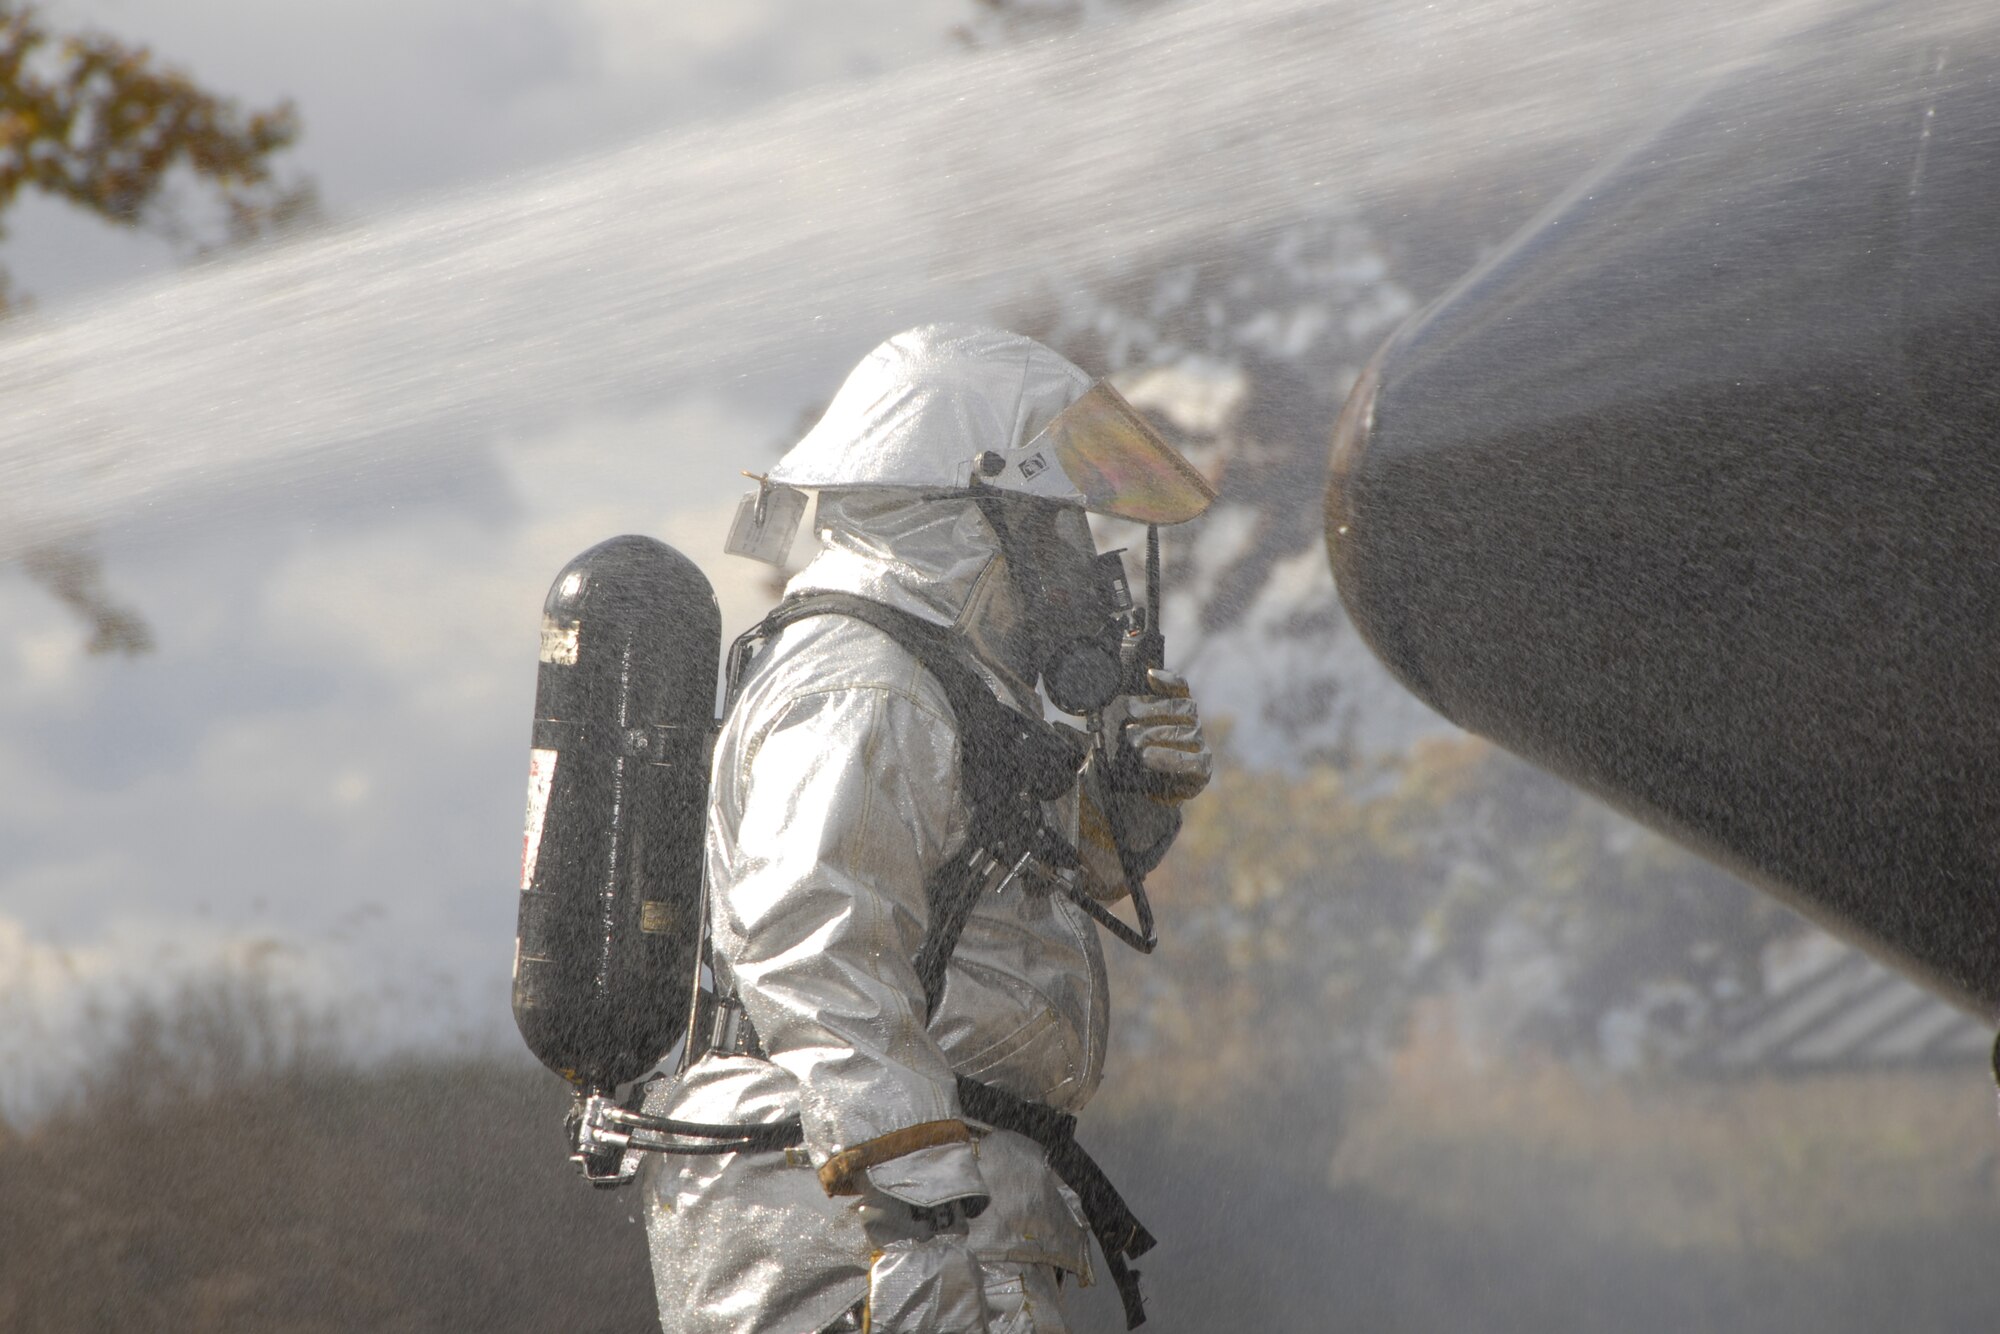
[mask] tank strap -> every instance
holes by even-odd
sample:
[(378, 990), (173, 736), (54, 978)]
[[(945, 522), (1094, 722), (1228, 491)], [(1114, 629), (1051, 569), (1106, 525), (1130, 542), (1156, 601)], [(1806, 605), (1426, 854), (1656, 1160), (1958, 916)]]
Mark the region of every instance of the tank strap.
[(729, 654), (728, 704), (733, 705), (754, 650), (794, 623), (821, 615), (841, 615), (864, 622), (894, 640), (919, 661), (943, 689), (961, 731), (961, 766), (966, 775), (968, 801), (978, 815), (983, 805), (1014, 805), (1023, 793), (1041, 801), (1059, 796), (1071, 786), (1083, 757), (1083, 743), (1069, 731), (1002, 703), (972, 663), (966, 641), (948, 628), (862, 596), (838, 592), (821, 592), (788, 597), (734, 643)]
[(962, 1113), (975, 1120), (1023, 1135), (1043, 1146), (1050, 1168), (1077, 1195), (1123, 1305), (1128, 1329), (1137, 1328), (1145, 1319), (1139, 1272), (1126, 1263), (1150, 1250), (1157, 1242), (1133, 1213), (1102, 1168), (1075, 1139), (1076, 1118), (1048, 1106), (1024, 1100), (997, 1087), (960, 1075), (956, 1083)]
[(1075, 781), (1087, 744), (1078, 735), (1002, 703), (972, 664), (964, 641), (949, 629), (859, 595), (825, 591), (788, 598), (732, 645), (729, 657), (729, 700), (733, 704), (756, 647), (802, 619), (839, 614), (865, 623), (893, 639), (921, 663), (943, 690), (958, 725), (961, 787), (972, 817), (964, 848), (934, 874), (926, 889), (930, 919), (914, 963), (926, 995), (927, 1017), (936, 1014), (950, 960), (980, 892), (1000, 859), (1011, 860), (1030, 851), (1061, 863), (1067, 847), (1045, 828), (1039, 802), (1063, 795)]

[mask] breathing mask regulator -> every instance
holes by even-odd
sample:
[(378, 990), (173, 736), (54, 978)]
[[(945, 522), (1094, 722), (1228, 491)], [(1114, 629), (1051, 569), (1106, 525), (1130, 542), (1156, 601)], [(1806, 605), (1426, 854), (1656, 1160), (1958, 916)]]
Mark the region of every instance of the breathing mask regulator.
[(1022, 615), (1023, 659), (1031, 662), (1051, 703), (1059, 710), (1080, 717), (1095, 717), (1123, 691), (1127, 674), (1120, 652), (1134, 627), (1134, 604), (1120, 551), (1097, 554), (1084, 512), (1073, 505), (1017, 497), (1004, 500), (988, 493), (977, 497), (983, 515), (996, 533)]

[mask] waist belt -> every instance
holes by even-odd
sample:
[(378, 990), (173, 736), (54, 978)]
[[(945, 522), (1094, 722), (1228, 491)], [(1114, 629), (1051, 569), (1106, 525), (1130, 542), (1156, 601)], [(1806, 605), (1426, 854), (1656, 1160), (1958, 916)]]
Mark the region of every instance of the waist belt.
[[(1075, 1139), (1076, 1117), (965, 1076), (956, 1077), (961, 1112), (971, 1119), (1025, 1136), (1043, 1147), (1050, 1169), (1077, 1195), (1123, 1305), (1128, 1329), (1137, 1328), (1145, 1319), (1139, 1272), (1127, 1263), (1155, 1247), (1156, 1241), (1135, 1216), (1105, 1172)], [(724, 1054), (764, 1055), (735, 998), (725, 998), (719, 1006), (715, 1028), (718, 1039), (712, 1049)], [(716, 1152), (743, 1147), (772, 1149), (802, 1144), (804, 1136), (800, 1118), (794, 1117), (754, 1128), (757, 1144), (718, 1146)]]
[(970, 1118), (1029, 1137), (1044, 1148), (1051, 1169), (1079, 1197), (1090, 1228), (1104, 1256), (1107, 1268), (1123, 1303), (1128, 1329), (1136, 1328), (1145, 1321), (1139, 1271), (1126, 1264), (1152, 1248), (1157, 1242), (1137, 1219), (1101, 1167), (1075, 1139), (1076, 1118), (1044, 1105), (1024, 1100), (988, 1084), (959, 1075), (957, 1089), (962, 1111)]

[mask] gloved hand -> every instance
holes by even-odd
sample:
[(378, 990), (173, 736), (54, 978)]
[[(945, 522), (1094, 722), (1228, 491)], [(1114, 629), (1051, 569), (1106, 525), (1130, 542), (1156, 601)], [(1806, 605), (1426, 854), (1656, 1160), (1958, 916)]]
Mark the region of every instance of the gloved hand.
[(1088, 873), (1084, 886), (1099, 901), (1114, 902), (1129, 892), (1128, 878), (1149, 872), (1161, 861), (1181, 827), (1180, 804), (1200, 792), (1208, 783), (1214, 762), (1185, 681), (1176, 674), (1153, 668), (1147, 683), (1157, 693), (1116, 698), (1101, 715), (1107, 752), (1093, 751), (1081, 775), (1077, 848)]
[(879, 1248), (894, 1240), (921, 1241), (940, 1236), (965, 1236), (968, 1222), (982, 1215), (991, 1200), (967, 1145), (954, 1144), (920, 1151), (867, 1168), (855, 1208), (874, 1246)]
[(900, 1217), (932, 1232), (950, 1231), (983, 1212), (991, 1198), (978, 1170), (977, 1157), (968, 1144), (951, 1143), (918, 1150), (866, 1168), (865, 1174), (872, 1198), (863, 1203), (863, 1220), (879, 1223)]
[(990, 1202), (990, 1197), (983, 1195), (970, 1196), (932, 1206), (912, 1205), (880, 1191), (868, 1191), (858, 1199), (855, 1206), (857, 1215), (874, 1238), (915, 1235), (918, 1239), (945, 1233), (963, 1234), (967, 1223), (984, 1213)]
[(866, 1328), (883, 1334), (986, 1334), (992, 1328), (986, 1308), (983, 1271), (973, 1250), (961, 1238), (939, 1236), (926, 1241), (896, 1240), (879, 1246), (870, 1266)]
[[(883, 1170), (894, 1164), (877, 1164), (867, 1170), (867, 1181), (854, 1205), (873, 1255), (864, 1328), (898, 1334), (982, 1334), (987, 1330), (981, 1269), (969, 1239), (968, 1220), (984, 1210), (989, 1198), (984, 1191), (937, 1200), (939, 1192), (964, 1189), (967, 1185), (954, 1165), (933, 1161), (903, 1173)], [(914, 1203), (912, 1197), (935, 1201), (927, 1204)]]
[(1213, 758), (1202, 730), (1198, 711), (1183, 677), (1160, 668), (1148, 671), (1150, 694), (1121, 696), (1104, 709), (1103, 723), (1114, 745), (1113, 785), (1174, 804), (1188, 800), (1205, 788), (1212, 774)]

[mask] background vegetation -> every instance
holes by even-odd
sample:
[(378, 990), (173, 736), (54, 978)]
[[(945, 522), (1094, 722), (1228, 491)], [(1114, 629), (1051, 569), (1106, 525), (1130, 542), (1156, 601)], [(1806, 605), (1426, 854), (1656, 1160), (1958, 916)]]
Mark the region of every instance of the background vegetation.
[[(1512, 912), (1533, 923), (1567, 923), (1566, 895), (1604, 903), (1672, 901), (1672, 877), (1699, 873), (1666, 849), (1632, 845), (1610, 816), (1471, 742), (1442, 744), (1367, 771), (1225, 772), (1159, 889), (1168, 945), (1151, 966), (1121, 959), (1113, 1075), (1085, 1122), (1087, 1138), (1165, 1241), (1147, 1267), (1156, 1330), (1972, 1330), (2000, 1299), (2000, 1204), (1991, 1088), (1976, 1069), (1796, 1079), (1693, 1079), (1657, 1063), (1616, 1074), (1566, 1039), (1581, 1013), (1571, 999), (1498, 1041), (1469, 1026), (1455, 924)], [(351, 1022), (311, 1013), (255, 967), (105, 1013), (85, 1041), (87, 1076), (43, 1111), (0, 1136), (0, 1329), (640, 1331), (656, 1325), (634, 1193), (588, 1190), (563, 1161), (561, 1084), (515, 1048), (366, 1061), (343, 1036)], [(1514, 891), (1452, 875), (1465, 830), (1485, 827), (1508, 844)], [(1116, 1304), (1102, 1286), (1079, 1294), (1079, 1328), (1117, 1330)], [(1581, 931), (1615, 957), (1637, 907)], [(1545, 822), (1533, 840), (1505, 834), (1523, 805)]]

